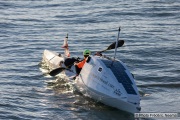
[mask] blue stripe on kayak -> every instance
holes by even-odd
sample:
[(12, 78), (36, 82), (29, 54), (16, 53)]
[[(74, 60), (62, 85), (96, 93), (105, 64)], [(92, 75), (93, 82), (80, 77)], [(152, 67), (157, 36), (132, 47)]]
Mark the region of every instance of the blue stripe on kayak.
[(129, 77), (125, 71), (126, 70), (122, 64), (118, 61), (114, 61), (113, 65), (111, 65), (112, 63), (112, 61), (106, 60), (102, 60), (102, 61), (106, 66), (106, 67), (110, 68), (113, 73), (120, 84), (121, 82), (123, 86), (128, 94), (133, 94), (137, 95), (137, 94), (133, 87), (132, 86), (133, 83), (132, 82)]

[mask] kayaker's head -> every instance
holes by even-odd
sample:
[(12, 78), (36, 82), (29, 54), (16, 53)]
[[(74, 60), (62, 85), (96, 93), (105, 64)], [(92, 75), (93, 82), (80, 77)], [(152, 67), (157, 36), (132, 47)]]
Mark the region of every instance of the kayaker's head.
[(84, 50), (83, 54), (85, 58), (89, 56), (91, 54), (90, 50), (86, 49), (87, 50)]

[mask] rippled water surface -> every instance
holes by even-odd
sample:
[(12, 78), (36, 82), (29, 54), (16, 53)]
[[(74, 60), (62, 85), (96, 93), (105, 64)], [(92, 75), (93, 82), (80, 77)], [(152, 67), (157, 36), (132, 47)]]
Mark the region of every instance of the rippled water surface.
[[(118, 27), (121, 26), (120, 39), (125, 40), (125, 46), (118, 49), (117, 58), (126, 63), (131, 71), (135, 76), (138, 88), (142, 96), (141, 101), (142, 112), (180, 112), (180, 51), (180, 4), (179, 0), (139, 0), (135, 1), (131, 0), (124, 1), (112, 0), (73, 0), (69, 1), (65, 0), (1, 0), (0, 3), (0, 91), (0, 119), (30, 120), (34, 119), (39, 120), (43, 119), (46, 120), (62, 120), (77, 119), (82, 120), (86, 119), (91, 120), (116, 120), (121, 118), (129, 120), (134, 119), (133, 116), (116, 109), (109, 107), (85, 97), (78, 93), (72, 91), (72, 86), (66, 82), (59, 79), (46, 77), (39, 69), (42, 58), (43, 49), (47, 49), (62, 53), (63, 49), (59, 47), (63, 44), (63, 40), (67, 33), (69, 34), (70, 53), (76, 56), (82, 56), (82, 51), (86, 48), (95, 51), (106, 49), (106, 47), (116, 40), (118, 32)], [(106, 55), (113, 56), (113, 51), (111, 50), (106, 52)]]

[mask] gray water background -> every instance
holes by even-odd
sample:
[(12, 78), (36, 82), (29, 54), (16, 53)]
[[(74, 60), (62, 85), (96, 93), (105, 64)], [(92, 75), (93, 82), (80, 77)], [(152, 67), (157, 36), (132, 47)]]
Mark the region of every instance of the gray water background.
[[(126, 40), (123, 48), (118, 48), (117, 58), (125, 62), (131, 71), (135, 76), (138, 88), (142, 96), (141, 101), (142, 112), (180, 112), (180, 51), (180, 4), (179, 0), (126, 0), (128, 1), (120, 0), (74, 0), (70, 1), (64, 0), (1, 0), (0, 3), (0, 89), (0, 119), (27, 120), (64, 120), (74, 119), (83, 120), (105, 120), (134, 119), (133, 116), (116, 109), (103, 105), (72, 91), (72, 88), (64, 82), (60, 82), (49, 85), (47, 81), (55, 81), (56, 78), (46, 78), (39, 69), (39, 64), (42, 59), (42, 54), (44, 49), (52, 50), (61, 53), (64, 51), (61, 47), (63, 40), (67, 33), (69, 34), (69, 42), (71, 55), (82, 56), (83, 49), (89, 49), (93, 52), (105, 49), (116, 40), (118, 32), (118, 27), (121, 26), (120, 39)], [(106, 51), (106, 55), (113, 57), (113, 50)]]

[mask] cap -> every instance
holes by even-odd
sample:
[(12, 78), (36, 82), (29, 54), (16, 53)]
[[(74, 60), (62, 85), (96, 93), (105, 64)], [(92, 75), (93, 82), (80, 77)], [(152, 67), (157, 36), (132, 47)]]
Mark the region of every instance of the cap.
[(85, 51), (84, 49), (83, 55), (90, 55), (91, 54), (90, 50), (86, 49)]

